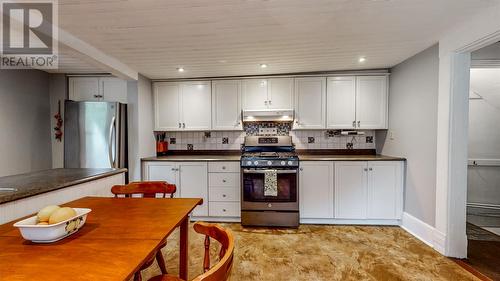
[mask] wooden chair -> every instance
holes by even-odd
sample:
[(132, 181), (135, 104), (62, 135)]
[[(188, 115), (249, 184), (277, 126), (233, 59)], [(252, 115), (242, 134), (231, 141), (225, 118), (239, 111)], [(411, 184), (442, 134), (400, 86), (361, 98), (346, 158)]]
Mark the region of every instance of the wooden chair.
[[(194, 230), (198, 233), (206, 235), (204, 244), (205, 248), (203, 265), (204, 273), (191, 280), (194, 281), (224, 281), (228, 279), (233, 263), (234, 241), (232, 233), (217, 225), (200, 222), (196, 222), (194, 225)], [(210, 256), (209, 252), (210, 244), (210, 237), (216, 240), (222, 245), (219, 254), (219, 262), (210, 269)], [(163, 274), (149, 279), (149, 281), (185, 281), (175, 276)]]
[[(172, 184), (162, 181), (150, 181), (148, 182), (132, 182), (126, 185), (116, 185), (111, 188), (111, 192), (117, 197), (121, 195), (128, 198), (135, 194), (142, 195), (143, 198), (155, 198), (157, 194), (161, 194), (164, 199), (168, 193), (172, 199), (176, 191), (176, 185)], [(134, 276), (134, 281), (142, 281), (141, 271), (151, 266), (155, 259), (156, 258), (162, 274), (167, 274), (166, 265), (165, 261), (162, 254), (161, 249), (165, 247), (168, 241), (164, 240), (159, 247), (159, 249), (154, 256), (149, 259)]]

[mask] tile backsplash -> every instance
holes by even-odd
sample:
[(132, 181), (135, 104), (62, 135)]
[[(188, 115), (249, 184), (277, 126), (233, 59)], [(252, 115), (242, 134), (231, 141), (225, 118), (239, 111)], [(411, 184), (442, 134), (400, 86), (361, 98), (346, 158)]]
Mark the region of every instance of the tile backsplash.
[[(170, 150), (240, 150), (246, 135), (258, 135), (258, 127), (253, 126), (251, 127), (245, 127), (247, 134), (243, 131), (213, 131), (209, 133), (205, 132), (166, 132)], [(348, 136), (342, 135), (335, 135), (331, 130), (315, 130), (291, 131), (289, 127), (277, 127), (277, 135), (291, 135), (294, 143), (297, 149), (375, 149), (376, 140), (375, 139), (375, 131), (364, 131), (365, 135)]]

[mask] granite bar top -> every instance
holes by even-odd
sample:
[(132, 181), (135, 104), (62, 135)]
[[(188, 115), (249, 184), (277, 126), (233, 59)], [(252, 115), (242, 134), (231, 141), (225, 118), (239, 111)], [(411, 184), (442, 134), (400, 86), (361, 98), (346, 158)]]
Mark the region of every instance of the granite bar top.
[[(48, 192), (67, 187), (122, 173), (126, 173), (127, 169), (113, 169), (109, 168), (101, 169), (74, 168), (70, 169), (64, 169), (55, 169), (38, 171), (24, 174), (2, 177), (0, 177), (0, 204)], [(2, 191), (2, 188), (14, 188), (16, 191)]]

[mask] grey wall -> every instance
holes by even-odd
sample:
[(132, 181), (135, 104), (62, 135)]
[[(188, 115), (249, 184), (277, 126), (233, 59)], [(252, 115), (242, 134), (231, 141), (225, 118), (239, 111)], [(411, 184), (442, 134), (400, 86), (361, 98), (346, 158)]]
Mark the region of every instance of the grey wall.
[(141, 164), (140, 159), (144, 157), (155, 156), (155, 142), (153, 132), (153, 102), (151, 82), (152, 81), (140, 75), (138, 81), (129, 81), (127, 85), (128, 99), (129, 155), (129, 177), (131, 181), (136, 181), (141, 180)]
[(49, 90), (49, 77), (47, 73), (36, 70), (0, 70), (0, 168), (0, 176), (10, 175), (29, 172), (36, 170), (50, 169), (52, 165), (51, 146), (51, 139), (52, 131), (50, 121)]
[(405, 212), (432, 226), (435, 226), (436, 171), (437, 116), (438, 79), (439, 63), (439, 49), (437, 44), (396, 66), (391, 70), (389, 98), (389, 133), (378, 132), (377, 139), (378, 152), (388, 155), (401, 156), (407, 158), (405, 201)]

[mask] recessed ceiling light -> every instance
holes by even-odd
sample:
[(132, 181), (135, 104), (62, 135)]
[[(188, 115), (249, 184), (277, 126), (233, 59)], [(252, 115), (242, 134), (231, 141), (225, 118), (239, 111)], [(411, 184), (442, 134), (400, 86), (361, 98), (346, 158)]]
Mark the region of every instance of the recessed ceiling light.
[(183, 72), (186, 70), (182, 67), (178, 67), (177, 70), (179, 72)]
[(261, 66), (259, 67), (263, 68), (267, 68), (268, 66), (268, 65), (263, 63), (259, 65)]
[(366, 59), (365, 57), (360, 57), (358, 61), (360, 62), (358, 63), (363, 63), (367, 60)]

